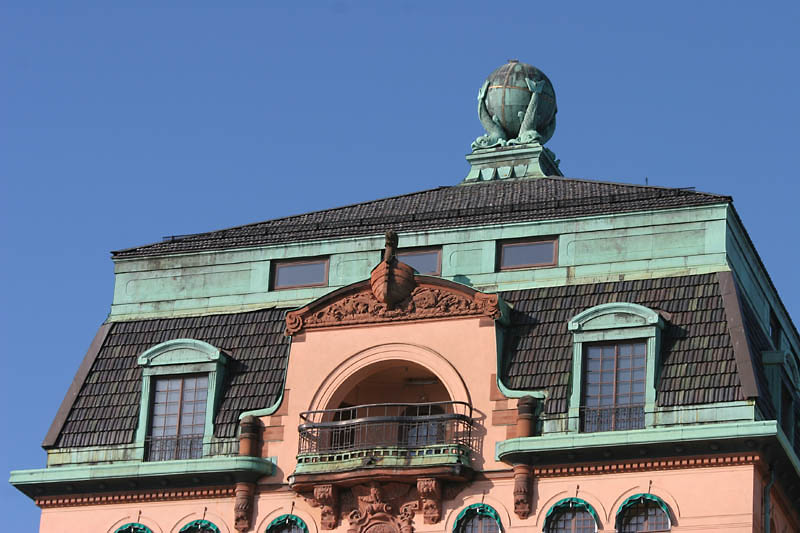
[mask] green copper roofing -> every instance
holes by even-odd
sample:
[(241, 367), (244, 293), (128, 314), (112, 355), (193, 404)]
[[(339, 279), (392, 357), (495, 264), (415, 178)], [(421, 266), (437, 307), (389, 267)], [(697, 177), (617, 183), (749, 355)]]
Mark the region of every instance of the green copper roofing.
[(122, 526), (115, 531), (115, 533), (154, 533), (148, 527), (138, 523), (129, 523)]
[(640, 494), (635, 494), (626, 499), (620, 506), (617, 512), (615, 528), (620, 532), (622, 524), (621, 522), (625, 512), (630, 507), (646, 501), (655, 503), (667, 516), (668, 520), (671, 525), (671, 521), (669, 509), (665, 502), (659, 497), (652, 494), (638, 493)]
[(487, 504), (479, 503), (467, 506), (459, 513), (454, 523), (454, 533), (460, 532), (462, 521), (474, 515), (486, 516), (492, 518), (497, 522), (499, 530), (503, 532), (503, 526), (499, 515), (495, 509)]
[(180, 529), (180, 533), (220, 533), (219, 528), (213, 523), (209, 521), (205, 520), (196, 520), (187, 524)]
[(584, 510), (591, 514), (596, 524), (599, 524), (598, 516), (592, 506), (582, 499), (574, 497), (570, 497), (557, 501), (548, 511), (545, 518), (544, 532), (547, 532), (551, 524), (551, 521), (557, 512), (563, 509), (579, 509)]
[(309, 531), (306, 523), (298, 516), (291, 514), (283, 514), (270, 522), (266, 529), (266, 532), (270, 532), (281, 527), (282, 526), (288, 524), (292, 524), (302, 529), (304, 533), (308, 533)]

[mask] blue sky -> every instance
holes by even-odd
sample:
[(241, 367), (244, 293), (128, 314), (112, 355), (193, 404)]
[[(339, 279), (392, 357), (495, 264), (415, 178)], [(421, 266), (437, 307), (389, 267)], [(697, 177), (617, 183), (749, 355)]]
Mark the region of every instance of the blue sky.
[[(298, 3), (293, 7), (266, 7), (268, 3), (168, 3), (1, 3), (0, 9), (0, 273), (3, 283), (0, 335), (3, 419), (7, 432), (0, 446), (0, 470), (43, 467), (45, 456), (39, 445), (88, 345), (108, 312), (113, 290), (113, 267), (107, 252), (161, 239), (456, 183), (466, 175), (469, 144), (482, 131), (474, 110), (477, 91), (487, 74), (511, 57), (538, 66), (554, 83), (559, 106), (558, 127), (548, 146), (557, 153), (566, 176), (679, 187), (730, 194), (790, 313), (800, 319), (800, 289), (795, 279), (800, 221), (797, 150), (800, 115), (797, 60), (800, 54), (800, 2), (628, 2), (502, 3), (496, 2)], [(8, 484), (0, 486), (0, 509), (8, 530), (35, 531), (40, 511)]]

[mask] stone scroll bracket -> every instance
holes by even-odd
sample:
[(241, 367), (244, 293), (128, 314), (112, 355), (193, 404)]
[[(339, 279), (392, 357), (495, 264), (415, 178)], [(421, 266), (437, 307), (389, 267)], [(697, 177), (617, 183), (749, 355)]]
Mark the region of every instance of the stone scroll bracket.
[(514, 497), (514, 513), (521, 519), (526, 519), (532, 512), (531, 506), (532, 478), (531, 469), (530, 465), (518, 464), (513, 466), (514, 478), (513, 499)]
[(336, 528), (338, 524), (339, 510), (339, 492), (337, 486), (330, 484), (318, 485), (314, 487), (314, 499), (321, 509), (321, 525), (323, 530), (331, 530)]
[(442, 484), (438, 479), (432, 478), (417, 478), (417, 490), (419, 498), (419, 507), (422, 511), (425, 524), (433, 524), (437, 523), (441, 520), (442, 510)]

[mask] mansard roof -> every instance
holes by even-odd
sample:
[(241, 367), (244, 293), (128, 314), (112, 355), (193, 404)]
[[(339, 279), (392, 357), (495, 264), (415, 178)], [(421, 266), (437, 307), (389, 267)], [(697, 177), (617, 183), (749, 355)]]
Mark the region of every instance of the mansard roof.
[(114, 258), (127, 258), (245, 247), (379, 234), (388, 227), (400, 232), (438, 229), (521, 221), (531, 221), (725, 203), (731, 202), (731, 197), (699, 192), (688, 189), (658, 187), (557, 177), (542, 177), (504, 180), (444, 187), (341, 207), (204, 233), (175, 237), (161, 242), (113, 252)]
[[(577, 314), (596, 305), (615, 301), (642, 304), (660, 313), (666, 324), (662, 337), (662, 369), (657, 388), (657, 404), (664, 406), (682, 406), (757, 398), (763, 413), (771, 413), (762, 367), (752, 359), (763, 333), (739, 301), (730, 272), (520, 290), (499, 293), (502, 299), (513, 307), (501, 373), (506, 386), (513, 389), (549, 391), (545, 407), (547, 414), (566, 413), (573, 340), (566, 324)], [(286, 309), (267, 309), (249, 312), (192, 317), (138, 320), (103, 325), (47, 438), (44, 446), (67, 447), (97, 446), (130, 443), (134, 441), (140, 403), (142, 372), (136, 358), (148, 349), (171, 339), (188, 338), (202, 340), (224, 351), (229, 359), (220, 406), (215, 419), (216, 437), (235, 437), (240, 412), (272, 406), (281, 396), (287, 365), (290, 340), (284, 336)]]

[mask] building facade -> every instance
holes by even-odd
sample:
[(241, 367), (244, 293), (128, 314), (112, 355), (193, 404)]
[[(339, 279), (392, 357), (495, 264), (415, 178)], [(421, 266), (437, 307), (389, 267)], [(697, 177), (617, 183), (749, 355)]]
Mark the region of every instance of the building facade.
[(165, 241), (113, 253), (116, 287), (109, 317), (99, 329), (45, 439), (47, 468), (11, 472), (11, 482), (42, 508), (41, 532), (163, 533), (186, 532), (421, 533), (711, 531), (786, 533), (800, 530), (800, 338), (728, 196), (693, 191), (562, 177), (555, 155), (542, 146), (554, 133), (556, 104), (552, 83), (539, 70), (514, 60), (494, 71), (479, 91), (478, 112), (486, 133), (474, 141), (468, 176), (458, 185)]

